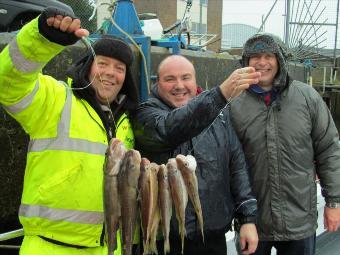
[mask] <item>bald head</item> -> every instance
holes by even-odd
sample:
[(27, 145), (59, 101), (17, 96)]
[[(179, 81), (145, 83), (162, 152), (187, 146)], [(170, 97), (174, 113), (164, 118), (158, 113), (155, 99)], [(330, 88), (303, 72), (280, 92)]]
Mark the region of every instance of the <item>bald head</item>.
[(184, 65), (191, 69), (194, 75), (195, 75), (195, 70), (193, 65), (188, 59), (183, 56), (179, 55), (170, 55), (161, 61), (158, 67), (157, 74), (157, 78), (159, 78), (161, 72), (165, 69), (170, 65), (170, 66), (179, 64)]
[(162, 100), (169, 105), (173, 107), (180, 107), (188, 103), (188, 101), (196, 95), (197, 89), (195, 74), (195, 70), (193, 64), (189, 60), (182, 56), (178, 55), (173, 55), (164, 59), (160, 64), (158, 68), (158, 93)]

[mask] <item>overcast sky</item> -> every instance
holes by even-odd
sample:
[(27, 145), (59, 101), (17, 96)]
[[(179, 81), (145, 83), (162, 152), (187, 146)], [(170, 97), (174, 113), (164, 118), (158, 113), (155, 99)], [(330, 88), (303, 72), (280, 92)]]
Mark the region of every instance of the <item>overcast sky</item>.
[[(235, 23), (242, 23), (254, 26), (255, 27), (260, 27), (262, 19), (266, 16), (275, 1), (269, 0), (224, 0), (223, 5), (223, 17), (222, 24)], [(283, 0), (279, 0), (276, 5), (267, 21), (266, 26), (266, 30), (275, 32), (276, 35), (283, 36), (284, 15), (285, 11), (284, 4)]]
[[(253, 26), (259, 28), (263, 20), (269, 12), (275, 1), (276, 0), (223, 0), (223, 17), (222, 24), (237, 23), (241, 23)], [(314, 14), (312, 19), (315, 20), (319, 17), (317, 21), (323, 23), (331, 23), (335, 24), (336, 18), (336, 14), (337, 0), (320, 0), (322, 1), (316, 0), (291, 0), (291, 6), (294, 10), (291, 16), (291, 21), (298, 21), (300, 16), (300, 22), (305, 16), (307, 8), (310, 10), (309, 15)], [(285, 0), (278, 0), (265, 24), (265, 31), (276, 34), (282, 38), (284, 37), (285, 11)], [(318, 37), (327, 40), (322, 44), (328, 48), (334, 48), (335, 30), (335, 26), (323, 26), (315, 32)], [(298, 34), (296, 27), (295, 30), (291, 31), (292, 34)], [(339, 40), (340, 34), (338, 31), (338, 49), (339, 47)], [(302, 9), (302, 3), (305, 1), (306, 5)], [(305, 22), (310, 21), (306, 17)], [(322, 35), (325, 31), (327, 32), (323, 35)]]

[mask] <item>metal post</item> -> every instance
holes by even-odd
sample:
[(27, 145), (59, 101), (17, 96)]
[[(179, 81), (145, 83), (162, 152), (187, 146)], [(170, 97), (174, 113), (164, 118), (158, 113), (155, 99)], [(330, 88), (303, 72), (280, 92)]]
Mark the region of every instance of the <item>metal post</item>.
[(326, 79), (326, 67), (324, 67), (323, 83), (323, 93), (325, 93)]
[(260, 32), (264, 31), (264, 27), (266, 22), (272, 11), (278, 1), (279, 0), (275, 0), (275, 1), (272, 6), (268, 13), (267, 14), (265, 18), (264, 19), (262, 14), (262, 22), (260, 28), (259, 27), (258, 32)]
[(333, 59), (334, 57), (333, 61), (333, 65), (335, 69), (337, 66), (336, 56), (337, 42), (337, 38), (338, 26), (339, 10), (339, 0), (337, 2), (337, 10), (336, 21), (335, 28), (336, 26), (335, 31), (335, 42), (334, 46)]
[(150, 78), (151, 56), (150, 50), (151, 48), (151, 40), (149, 36), (145, 36), (140, 24), (139, 19), (132, 0), (116, 0), (116, 6), (112, 16), (112, 22), (108, 29), (108, 34), (119, 36), (124, 39), (129, 43), (131, 41), (131, 37), (138, 45), (141, 45), (142, 52), (145, 57), (145, 63), (141, 60), (140, 71), (141, 75), (140, 88), (140, 97), (141, 101), (147, 100), (149, 87), (148, 84), (150, 83), (149, 76)]
[(288, 48), (289, 46), (289, 35), (290, 37), (289, 33), (290, 17), (290, 0), (286, 0), (286, 12), (285, 29), (285, 43)]
[(201, 34), (203, 34), (203, 30), (202, 29), (203, 25), (202, 18), (202, 12), (203, 0), (200, 0), (200, 12), (199, 16), (200, 14), (199, 19), (199, 29), (198, 33)]

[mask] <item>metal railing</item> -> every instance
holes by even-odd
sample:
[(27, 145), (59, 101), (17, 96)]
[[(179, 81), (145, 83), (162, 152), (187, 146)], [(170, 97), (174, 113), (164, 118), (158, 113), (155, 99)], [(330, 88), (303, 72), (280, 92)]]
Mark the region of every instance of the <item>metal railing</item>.
[(1, 234), (0, 235), (0, 249), (18, 249), (21, 247), (18, 245), (2, 245), (1, 242), (4, 241), (10, 240), (15, 238), (24, 236), (24, 231), (23, 229), (19, 229), (17, 230), (16, 230), (8, 232)]

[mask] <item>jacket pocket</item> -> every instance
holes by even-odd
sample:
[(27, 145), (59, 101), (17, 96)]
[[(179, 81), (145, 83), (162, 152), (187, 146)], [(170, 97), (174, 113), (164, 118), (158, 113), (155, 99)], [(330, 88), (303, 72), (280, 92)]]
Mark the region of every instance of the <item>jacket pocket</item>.
[(72, 203), (71, 201), (74, 196), (74, 187), (79, 184), (79, 180), (81, 176), (81, 169), (80, 165), (76, 165), (63, 171), (60, 171), (54, 174), (39, 187), (39, 192), (42, 204), (50, 207), (59, 208), (64, 208), (67, 203), (71, 206), (74, 201)]
[(286, 177), (282, 186), (283, 196), (285, 206), (284, 211), (284, 221), (286, 221), (287, 231), (294, 233), (301, 233), (309, 230), (311, 222), (310, 217), (311, 209), (313, 201), (311, 195), (312, 197), (313, 188), (311, 184), (311, 176), (307, 173), (291, 176)]

